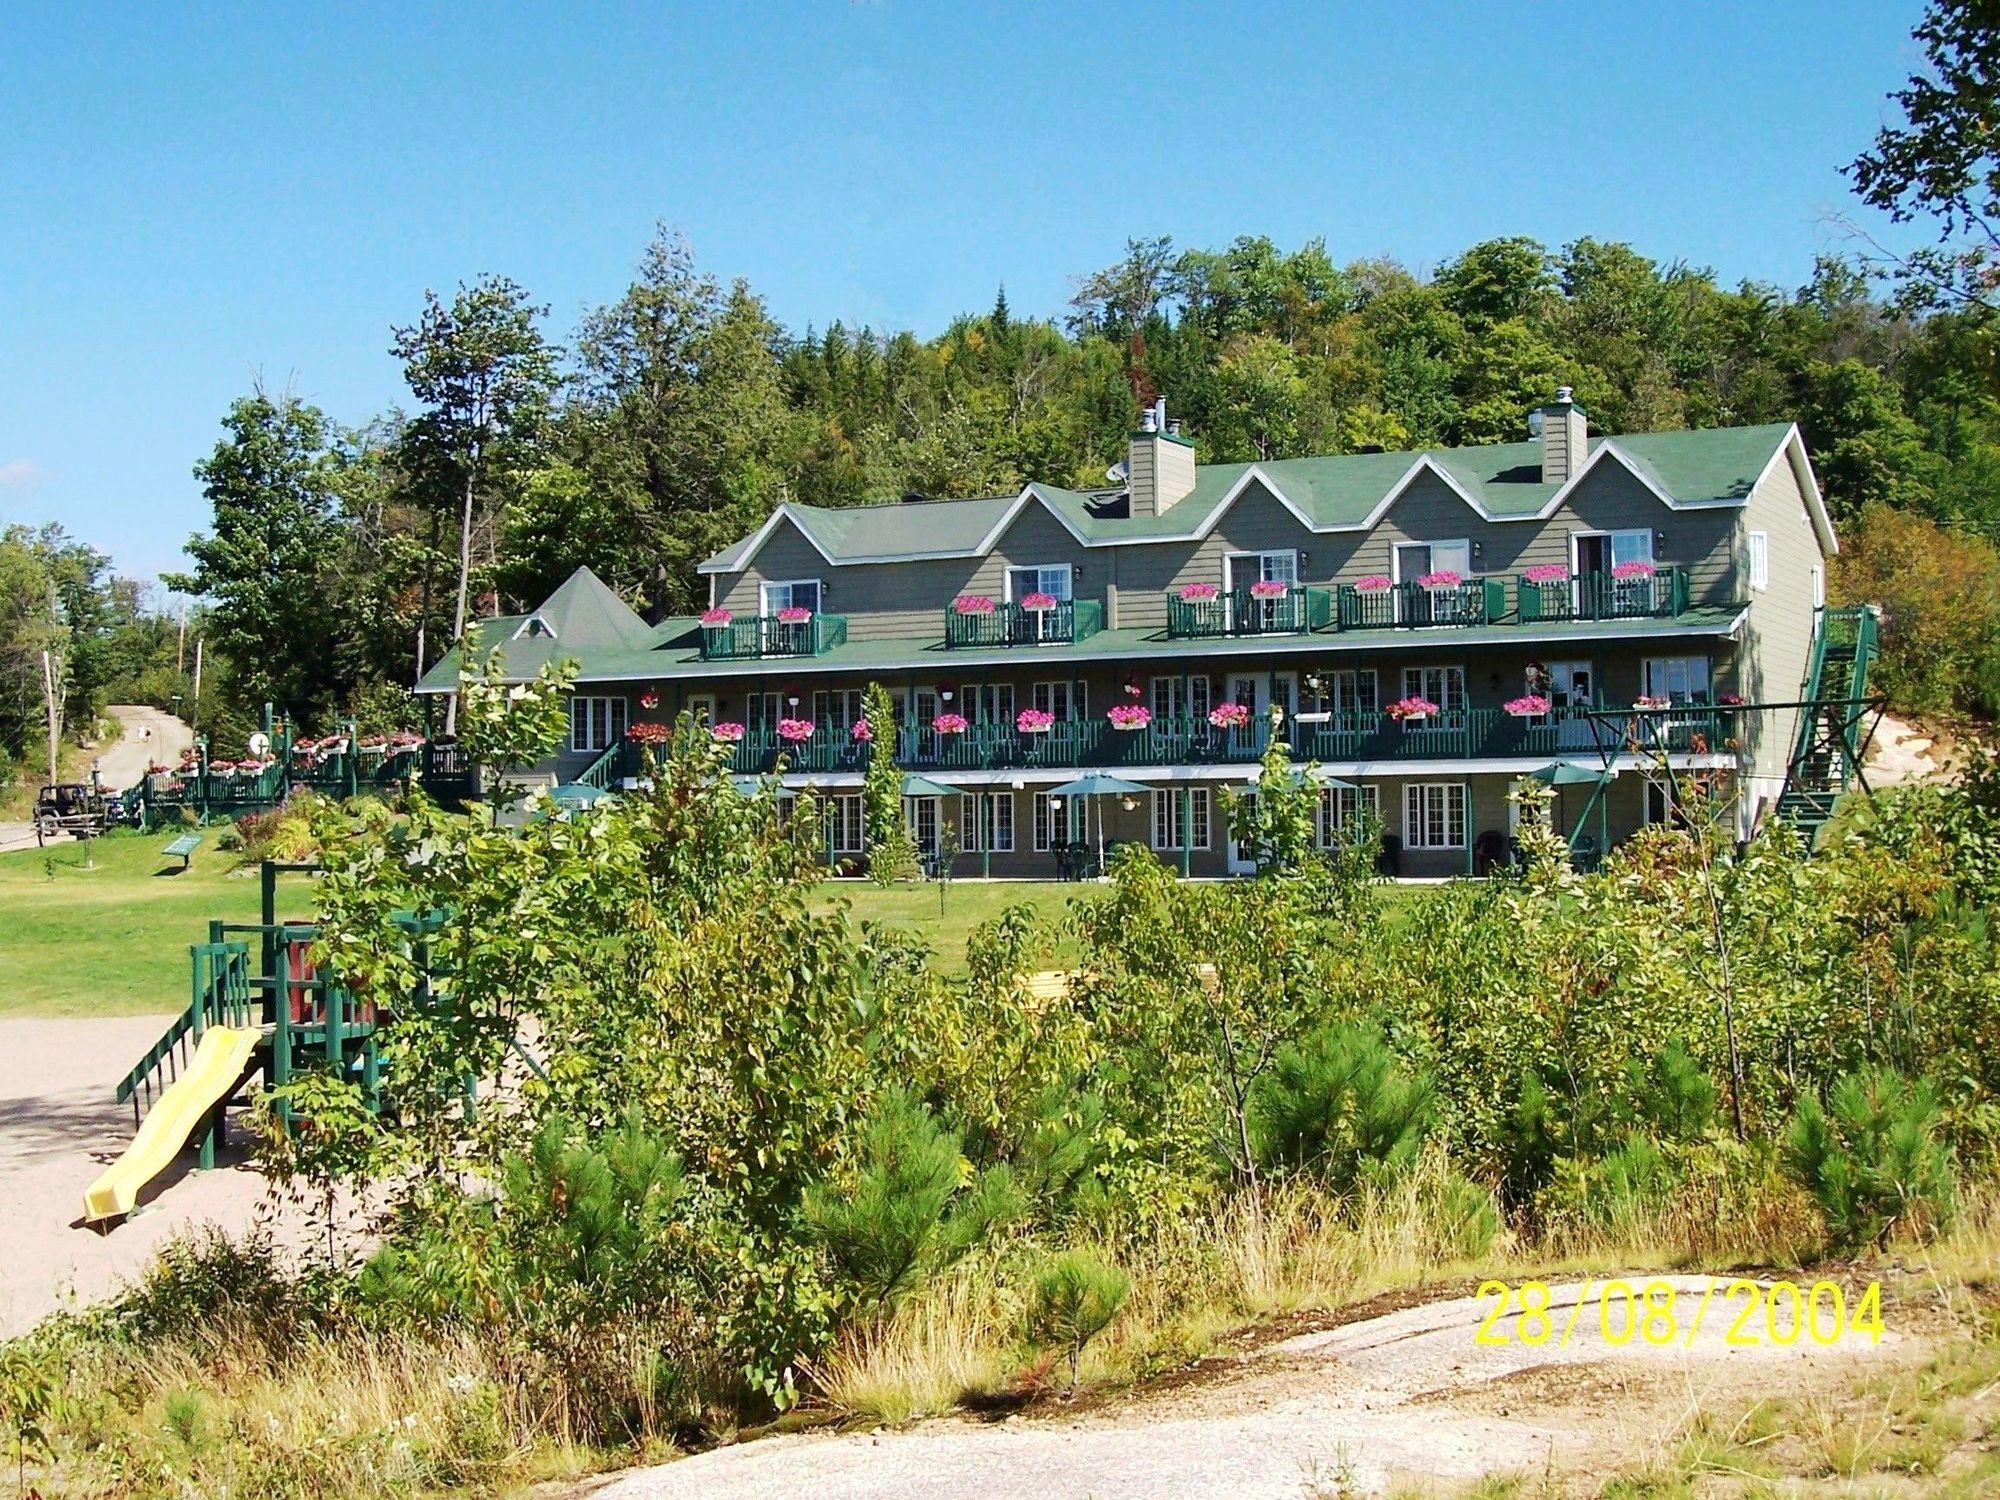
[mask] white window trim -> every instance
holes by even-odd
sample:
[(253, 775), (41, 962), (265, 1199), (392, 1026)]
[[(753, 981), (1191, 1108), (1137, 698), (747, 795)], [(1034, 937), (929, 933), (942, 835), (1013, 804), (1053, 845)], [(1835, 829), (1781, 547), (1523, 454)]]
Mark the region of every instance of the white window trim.
[[(1651, 563), (1656, 562), (1654, 547), (1654, 529), (1647, 527), (1632, 528), (1572, 530), (1569, 534), (1569, 560), (1572, 577), (1581, 575), (1579, 541), (1600, 536), (1610, 543), (1621, 537), (1643, 537), (1645, 541), (1645, 560)], [(1607, 547), (1607, 574), (1609, 570), (1609, 547)]]
[[(568, 747), (571, 754), (601, 754), (621, 739), (629, 725), (629, 709), (625, 697), (614, 695), (573, 695), (569, 701), (569, 724)], [(604, 725), (606, 737), (603, 743), (578, 744), (578, 728), (583, 728), (586, 732), (583, 737), (586, 741), (596, 741), (599, 705), (604, 705)], [(583, 716), (579, 720), (579, 706)]]
[[(1013, 820), (1014, 800), (1011, 791), (964, 792), (960, 797), (959, 830), (962, 853), (1015, 853), (1015, 834)], [(991, 808), (994, 837), (991, 849), (986, 848), (986, 811)]]
[[(1458, 680), (1460, 701), (1457, 708), (1443, 700), (1451, 695), (1442, 691), (1436, 699), (1441, 714), (1464, 712), (1470, 708), (1470, 675), (1464, 663), (1445, 662), (1408, 664), (1401, 669), (1402, 675), (1400, 698), (1424, 694), (1426, 689), (1423, 683), (1424, 675), (1433, 672), (1443, 673), (1447, 679), (1455, 672)], [(1409, 680), (1412, 673), (1417, 675), (1419, 685), (1413, 695)]]
[[(1691, 689), (1686, 700), (1696, 704), (1712, 702), (1714, 697), (1714, 665), (1711, 658), (1703, 655), (1686, 654), (1674, 656), (1655, 656), (1642, 658), (1640, 683), (1642, 692), (1663, 696), (1671, 696), (1672, 665), (1700, 663), (1702, 669), (1703, 687), (1701, 697), (1695, 697)], [(1665, 680), (1662, 684), (1654, 681), (1656, 675)]]
[(1447, 538), (1425, 541), (1406, 539), (1392, 543), (1390, 547), (1391, 573), (1392, 582), (1398, 584), (1404, 581), (1401, 571), (1401, 553), (1406, 547), (1424, 546), (1431, 555), (1426, 571), (1435, 571), (1434, 550), (1441, 546), (1462, 548), (1465, 556), (1464, 577), (1472, 577), (1472, 548), (1470, 538)]
[(775, 589), (789, 590), (802, 585), (812, 585), (821, 604), (814, 612), (819, 613), (823, 607), (826, 590), (823, 580), (816, 577), (807, 578), (776, 580), (766, 580), (759, 585), (760, 615), (775, 616), (779, 608), (788, 607), (782, 605), (774, 607), (771, 601), (771, 591)]
[(825, 798), (824, 817), (836, 832), (827, 842), (827, 847), (834, 855), (857, 855), (865, 852), (866, 844), (861, 794), (832, 794)]
[(1227, 590), (1249, 585), (1238, 578), (1238, 564), (1248, 560), (1255, 561), (1257, 575), (1247, 582), (1263, 581), (1266, 559), (1283, 558), (1290, 560), (1291, 586), (1297, 586), (1300, 580), (1299, 550), (1294, 548), (1256, 549), (1224, 553), (1224, 583)]
[(1338, 814), (1341, 798), (1352, 795), (1356, 816), (1366, 815), (1379, 824), (1381, 817), (1380, 783), (1364, 782), (1348, 787), (1323, 786), (1315, 817), (1318, 846), (1323, 849), (1331, 846), (1335, 830), (1344, 830), (1346, 819)]
[(1014, 593), (1014, 575), (1018, 572), (1033, 571), (1038, 574), (1036, 589), (1041, 591), (1040, 573), (1059, 572), (1065, 576), (1064, 592), (1055, 596), (1065, 600), (1074, 600), (1075, 565), (1071, 563), (1045, 564), (1009, 564), (1002, 569), (1003, 591), (1005, 602), (1012, 603), (1017, 602)]
[(1770, 582), (1769, 533), (1762, 530), (1754, 530), (1747, 533), (1746, 554), (1746, 571), (1750, 588), (1759, 591), (1769, 590)]
[[(1411, 782), (1404, 786), (1403, 846), (1405, 850), (1428, 852), (1464, 851), (1469, 833), (1465, 782)], [(1441, 796), (1443, 801), (1444, 842), (1430, 842), (1427, 835), (1428, 805), (1432, 793)], [(1456, 843), (1451, 841), (1452, 803), (1456, 793), (1459, 833)]]
[(1182, 852), (1184, 845), (1171, 841), (1173, 823), (1179, 816), (1183, 792), (1189, 797), (1188, 809), (1189, 827), (1184, 831), (1192, 841), (1186, 847), (1190, 852), (1207, 851), (1212, 847), (1213, 825), (1211, 814), (1209, 789), (1204, 786), (1177, 786), (1154, 790), (1149, 827), (1150, 847), (1156, 851)]

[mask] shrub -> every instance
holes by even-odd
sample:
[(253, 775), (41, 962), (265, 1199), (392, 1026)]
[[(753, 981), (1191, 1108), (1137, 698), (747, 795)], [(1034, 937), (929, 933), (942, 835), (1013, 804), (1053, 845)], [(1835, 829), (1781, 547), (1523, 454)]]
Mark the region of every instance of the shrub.
[(1634, 1058), (1626, 1064), (1627, 1112), (1664, 1141), (1692, 1141), (1704, 1135), (1714, 1121), (1718, 1094), (1715, 1083), (1677, 1040), (1645, 1064)]
[(1431, 1124), (1434, 1091), (1427, 1077), (1406, 1072), (1374, 1027), (1345, 1023), (1315, 1032), (1299, 1044), (1281, 1049), (1253, 1095), (1253, 1143), (1261, 1165), (1314, 1172), (1340, 1193), (1349, 1192), (1362, 1172), (1403, 1170), (1415, 1157)]
[(1884, 614), (1878, 684), (1904, 712), (1971, 714), (1990, 718), (2000, 712), (2000, 551), (1977, 535), (1950, 532), (1911, 512), (1876, 505), (1866, 511), (1835, 562), (1834, 581), (1839, 598), (1881, 604)]
[(1068, 1359), (1071, 1389), (1076, 1386), (1083, 1349), (1114, 1320), (1132, 1290), (1129, 1274), (1083, 1251), (1074, 1250), (1055, 1255), (1034, 1272), (1027, 1319), (1030, 1340), (1061, 1353)]
[(1936, 1136), (1941, 1114), (1934, 1085), (1927, 1079), (1909, 1080), (1891, 1069), (1867, 1069), (1843, 1076), (1834, 1085), (1826, 1108), (1812, 1094), (1802, 1098), (1785, 1139), (1784, 1166), (1817, 1202), (1836, 1247), (1883, 1246), (1895, 1231), (1928, 1238), (1949, 1223), (1955, 1203), (1951, 1150)]

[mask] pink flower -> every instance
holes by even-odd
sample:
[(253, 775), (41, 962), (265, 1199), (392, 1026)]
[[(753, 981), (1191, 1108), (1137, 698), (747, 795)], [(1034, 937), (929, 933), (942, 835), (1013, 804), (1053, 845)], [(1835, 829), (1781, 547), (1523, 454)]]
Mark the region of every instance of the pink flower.
[(780, 738), (793, 743), (801, 743), (811, 738), (816, 727), (811, 720), (788, 718), (779, 719), (777, 730)]
[(657, 708), (660, 700), (657, 690), (648, 689), (639, 696), (638, 703), (642, 709), (649, 710)]
[(1524, 581), (1538, 585), (1564, 582), (1568, 581), (1570, 575), (1567, 567), (1559, 564), (1540, 564), (1526, 568), (1521, 576)]
[(1218, 728), (1239, 728), (1247, 726), (1250, 720), (1250, 708), (1246, 705), (1234, 702), (1226, 702), (1213, 707), (1208, 715), (1209, 723)]
[(1185, 585), (1179, 590), (1180, 598), (1188, 601), (1211, 600), (1217, 598), (1220, 590), (1216, 584), (1205, 582), (1193, 582)]
[(1392, 579), (1386, 575), (1366, 575), (1356, 580), (1353, 586), (1357, 591), (1370, 592), (1387, 591), (1393, 587)]
[(1504, 712), (1514, 717), (1536, 717), (1546, 714), (1550, 708), (1550, 702), (1546, 697), (1535, 694), (1529, 694), (1510, 700), (1503, 705)]
[(1045, 732), (1051, 728), (1055, 718), (1050, 712), (1033, 708), (1020, 710), (1016, 717), (1017, 731), (1028, 733)]
[(932, 722), (932, 728), (937, 732), (943, 734), (957, 734), (965, 732), (969, 727), (969, 722), (963, 715), (955, 712), (946, 712), (937, 715)]
[(791, 625), (804, 624), (812, 618), (812, 612), (803, 606), (786, 606), (777, 612), (776, 618), (780, 623)]
[(708, 628), (717, 628), (729, 625), (733, 619), (732, 612), (725, 608), (715, 607), (704, 611), (699, 618), (700, 624)]
[(1279, 580), (1261, 580), (1250, 585), (1248, 591), (1250, 597), (1261, 600), (1281, 598), (1287, 594), (1290, 586)]
[(872, 730), (867, 720), (863, 718), (856, 721), (851, 728), (851, 738), (857, 742), (864, 743), (872, 742), (873, 735)]
[(1121, 730), (1137, 730), (1146, 728), (1150, 724), (1151, 714), (1146, 706), (1134, 704), (1118, 704), (1108, 710), (1107, 717), (1114, 727)]
[(1412, 696), (1395, 701), (1385, 710), (1391, 718), (1400, 721), (1426, 718), (1436, 715), (1439, 711), (1438, 705), (1420, 696)]
[(711, 730), (712, 737), (719, 741), (735, 742), (743, 739), (746, 731), (743, 723), (732, 721), (722, 721), (714, 724)]
[(1615, 565), (1611, 570), (1611, 575), (1614, 579), (1626, 580), (1650, 577), (1655, 571), (1653, 563), (1641, 561), (1632, 561)]
[(653, 722), (638, 722), (629, 726), (626, 732), (627, 738), (638, 743), (648, 745), (664, 745), (670, 741), (672, 732), (670, 726)]
[(1046, 592), (1036, 591), (1025, 595), (1019, 602), (1023, 608), (1032, 611), (1045, 611), (1054, 609), (1059, 603), (1054, 596)]
[(1439, 570), (1421, 575), (1416, 581), (1420, 587), (1428, 589), (1440, 589), (1456, 587), (1464, 581), (1462, 575), (1453, 570)]
[(990, 596), (966, 594), (955, 597), (953, 608), (961, 615), (985, 615), (995, 612), (995, 602)]
[(1655, 711), (1667, 709), (1672, 706), (1672, 699), (1663, 695), (1641, 695), (1634, 700), (1633, 709), (1640, 711)]

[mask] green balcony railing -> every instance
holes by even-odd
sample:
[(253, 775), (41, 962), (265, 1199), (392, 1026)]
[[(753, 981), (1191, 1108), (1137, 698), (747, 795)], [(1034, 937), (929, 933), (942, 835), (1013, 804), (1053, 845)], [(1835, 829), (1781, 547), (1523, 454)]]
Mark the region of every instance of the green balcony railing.
[(1331, 592), (1324, 588), (1294, 585), (1271, 597), (1256, 597), (1248, 586), (1203, 599), (1189, 599), (1176, 590), (1167, 593), (1168, 635), (1174, 639), (1195, 639), (1304, 633), (1329, 627), (1333, 617)]
[(1426, 587), (1412, 580), (1383, 589), (1362, 590), (1348, 584), (1340, 587), (1337, 598), (1338, 627), (1341, 631), (1399, 627), (1475, 626), (1499, 623), (1505, 617), (1507, 593), (1504, 581), (1498, 578), (1477, 578), (1444, 587)]
[(774, 615), (732, 619), (727, 624), (701, 626), (701, 655), (704, 660), (729, 660), (820, 655), (846, 642), (848, 625), (845, 615), (815, 613), (802, 622), (785, 621)]
[(1619, 578), (1604, 572), (1583, 573), (1547, 582), (1536, 582), (1522, 575), (1517, 581), (1517, 608), (1520, 621), (1527, 623), (1680, 617), (1689, 607), (1689, 585), (1685, 569), (1667, 566), (1636, 577)]
[(1065, 644), (1083, 641), (1103, 628), (1103, 604), (1092, 600), (1064, 600), (1045, 610), (1029, 610), (1016, 603), (996, 603), (991, 612), (963, 613), (948, 605), (945, 611), (945, 644), (950, 648), (973, 647), (995, 648), (1024, 645)]

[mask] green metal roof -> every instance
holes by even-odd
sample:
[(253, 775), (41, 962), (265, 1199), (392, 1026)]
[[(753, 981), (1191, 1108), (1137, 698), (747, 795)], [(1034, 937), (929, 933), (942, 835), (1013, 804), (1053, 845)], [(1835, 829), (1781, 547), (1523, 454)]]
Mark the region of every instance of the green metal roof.
[[(1418, 648), (1433, 650), (1534, 644), (1574, 640), (1658, 639), (1729, 634), (1741, 616), (1741, 605), (1692, 608), (1676, 618), (1522, 624), (1423, 630), (1392, 629), (1189, 640), (1169, 638), (1163, 629), (1127, 628), (1101, 631), (1078, 643), (1027, 648), (947, 649), (941, 640), (900, 637), (847, 642), (818, 656), (706, 661), (700, 657), (698, 620), (687, 616), (651, 628), (652, 644), (642, 647), (583, 647), (538, 635), (506, 642), (505, 676), (510, 680), (529, 680), (549, 661), (575, 660), (583, 683), (723, 680), (775, 676), (875, 676), (909, 671), (957, 673), (991, 667), (1069, 667), (1106, 662), (1198, 658), (1204, 662), (1233, 657), (1335, 655)], [(418, 692), (448, 692), (456, 686), (457, 652), (436, 664), (418, 685)], [(475, 632), (475, 651), (510, 622), (496, 619)]]

